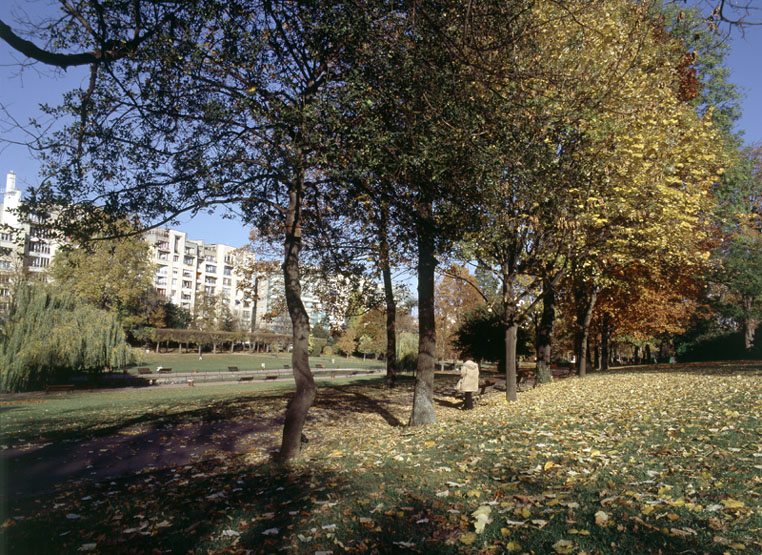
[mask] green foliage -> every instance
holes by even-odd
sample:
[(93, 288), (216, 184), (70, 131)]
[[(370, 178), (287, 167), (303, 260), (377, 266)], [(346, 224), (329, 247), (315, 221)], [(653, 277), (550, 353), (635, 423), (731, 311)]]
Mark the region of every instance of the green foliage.
[[(480, 306), (465, 315), (464, 320), (455, 332), (455, 345), (462, 352), (468, 353), (476, 359), (494, 361), (503, 363), (505, 359), (505, 328), (503, 322), (503, 315), (484, 306)], [(520, 326), (518, 332), (517, 355), (528, 355), (531, 351), (526, 330)]]
[(312, 356), (318, 355), (322, 352), (325, 347), (327, 342), (326, 338), (317, 337), (314, 335), (310, 335), (309, 342), (309, 354)]
[(78, 300), (71, 293), (53, 290), (37, 285), (28, 285), (19, 290), (17, 301), (11, 312), (0, 343), (0, 388), (5, 391), (25, 391), (66, 379), (72, 372), (98, 373), (107, 368), (117, 368), (130, 363), (133, 359), (133, 354), (126, 343), (124, 333), (115, 314), (94, 307)]
[[(53, 280), (62, 287), (68, 290), (76, 297), (98, 308), (112, 310), (118, 313), (124, 328), (128, 330), (143, 324), (157, 324), (148, 321), (161, 303), (153, 288), (153, 280), (154, 267), (151, 261), (149, 244), (138, 237), (133, 236), (114, 240), (96, 240), (89, 244), (78, 248), (65, 248), (56, 253), (50, 271)], [(132, 228), (122, 226), (121, 232), (131, 232)]]

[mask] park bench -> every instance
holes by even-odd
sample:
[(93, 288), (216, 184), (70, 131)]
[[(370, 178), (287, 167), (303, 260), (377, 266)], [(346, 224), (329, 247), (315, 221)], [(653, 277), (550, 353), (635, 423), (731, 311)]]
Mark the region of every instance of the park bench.
[(150, 368), (144, 367), (136, 368), (139, 375), (151, 374), (152, 373)]
[(71, 391), (76, 387), (72, 384), (57, 384), (55, 385), (50, 385), (45, 388), (46, 393), (52, 392)]
[(267, 375), (265, 378), (265, 380), (276, 380), (280, 377), (277, 375)]
[(241, 376), (238, 381), (241, 382), (248, 382), (253, 381), (254, 377), (252, 376)]
[(322, 363), (318, 363), (316, 366), (316, 368), (320, 369), (324, 369), (325, 367), (326, 366)]
[(285, 369), (289, 369), (290, 367), (291, 366), (287, 363), (283, 365), (284, 370)]
[(162, 368), (164, 367), (158, 369), (159, 374), (160, 373), (168, 373), (172, 372), (172, 368)]
[(229, 366), (228, 369), (228, 371), (233, 372), (238, 372), (239, 370), (240, 369), (236, 366)]

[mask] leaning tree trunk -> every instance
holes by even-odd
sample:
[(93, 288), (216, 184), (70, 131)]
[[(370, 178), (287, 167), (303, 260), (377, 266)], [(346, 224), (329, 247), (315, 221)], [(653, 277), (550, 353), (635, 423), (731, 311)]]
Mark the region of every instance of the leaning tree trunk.
[(283, 270), (286, 301), (293, 328), (292, 368), (296, 387), (296, 392), (286, 411), (282, 441), (279, 458), (282, 462), (300, 455), (302, 432), (307, 413), (316, 396), (316, 387), (309, 363), (309, 335), (310, 331), (308, 315), (301, 298), (299, 255), (301, 247), (301, 193), (303, 189), (303, 182), (289, 190), (289, 203), (286, 215)]
[(436, 423), (433, 400), (436, 338), (434, 303), (435, 269), (436, 265), (434, 240), (432, 226), (432, 207), (430, 203), (423, 203), (419, 208), (417, 228), (418, 263), (419, 327), (419, 345), (412, 413), (409, 424), (414, 426)]
[[(582, 378), (586, 377), (587, 364), (588, 342), (592, 315), (597, 297), (597, 292), (594, 287), (589, 296), (588, 302), (584, 305), (578, 306), (578, 320), (577, 325), (579, 334), (577, 360), (578, 362), (578, 375)], [(585, 298), (584, 292), (578, 296), (579, 300)]]
[(538, 384), (550, 383), (552, 380), (551, 368), (552, 360), (552, 334), (555, 316), (555, 292), (551, 280), (543, 278), (543, 309), (537, 334), (538, 338), (536, 371)]
[(379, 224), (380, 246), (380, 262), (383, 277), (386, 307), (386, 337), (387, 341), (386, 352), (386, 385), (391, 388), (396, 384), (397, 372), (396, 339), (396, 302), (394, 298), (394, 294), (391, 271), (391, 266), (389, 256), (389, 246), (385, 227), (386, 223), (385, 219)]

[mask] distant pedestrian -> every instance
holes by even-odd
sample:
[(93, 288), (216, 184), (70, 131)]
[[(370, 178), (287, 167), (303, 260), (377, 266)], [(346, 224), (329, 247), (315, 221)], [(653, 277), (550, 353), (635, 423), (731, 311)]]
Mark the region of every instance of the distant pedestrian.
[(456, 389), (465, 394), (464, 407), (465, 411), (473, 409), (473, 393), (478, 391), (479, 387), (479, 368), (470, 355), (464, 355), (463, 358), (465, 362), (461, 367), (461, 377), (456, 385)]

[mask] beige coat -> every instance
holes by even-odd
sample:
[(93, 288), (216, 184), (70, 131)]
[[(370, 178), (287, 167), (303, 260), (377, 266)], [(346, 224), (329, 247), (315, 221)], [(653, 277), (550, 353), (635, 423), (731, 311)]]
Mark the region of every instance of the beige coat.
[(462, 366), (460, 371), (461, 373), (461, 378), (456, 385), (456, 389), (461, 392), (477, 392), (479, 388), (479, 367), (474, 361), (466, 361)]

